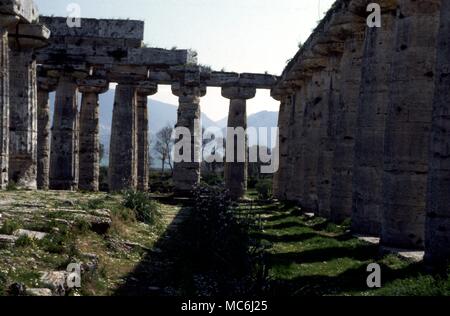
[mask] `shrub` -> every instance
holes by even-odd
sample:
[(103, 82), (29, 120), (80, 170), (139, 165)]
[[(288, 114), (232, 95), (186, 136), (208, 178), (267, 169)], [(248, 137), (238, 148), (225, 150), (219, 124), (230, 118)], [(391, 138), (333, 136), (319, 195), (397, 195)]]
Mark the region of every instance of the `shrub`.
[(59, 228), (59, 232), (48, 235), (41, 240), (38, 241), (37, 245), (44, 250), (50, 253), (57, 254), (61, 254), (68, 253), (72, 245), (75, 241), (70, 231), (66, 228)]
[(123, 206), (134, 211), (136, 219), (147, 224), (151, 225), (155, 224), (159, 220), (161, 216), (158, 204), (146, 193), (133, 191), (134, 190), (128, 190), (123, 193), (124, 199)]
[(202, 177), (202, 182), (205, 184), (212, 186), (222, 185), (224, 183), (224, 179), (219, 174), (211, 173)]
[(2, 272), (0, 272), (0, 296), (5, 296), (7, 293), (7, 276)]
[(7, 219), (5, 221), (0, 229), (0, 234), (8, 235), (12, 235), (14, 231), (15, 231), (20, 228), (21, 228), (21, 225), (17, 222), (16, 221)]
[(17, 247), (25, 248), (28, 247), (33, 246), (34, 242), (31, 238), (25, 235), (24, 235), (22, 236), (21, 236), (16, 240), (15, 245)]
[(258, 198), (261, 200), (269, 200), (273, 197), (272, 194), (272, 182), (269, 180), (260, 180), (256, 185), (256, 190), (258, 194)]
[(77, 218), (74, 224), (74, 229), (77, 234), (79, 234), (83, 235), (88, 233), (91, 229), (92, 224), (85, 219), (81, 218), (78, 219)]
[(7, 186), (6, 189), (8, 191), (17, 191), (18, 189), (17, 185), (14, 181), (10, 181)]
[(190, 265), (194, 275), (201, 280), (201, 288), (209, 288), (209, 293), (195, 293), (203, 295), (229, 295), (239, 293), (254, 293), (254, 288), (261, 288), (261, 281), (266, 276), (260, 244), (250, 237), (251, 226), (248, 221), (256, 221), (254, 217), (241, 215), (234, 208), (228, 193), (222, 186), (210, 186), (202, 184), (193, 190), (193, 198), (194, 204), (191, 215), (183, 227), (186, 231), (181, 235), (186, 236), (183, 241), (184, 244), (182, 248), (185, 253), (182, 260), (185, 265)]

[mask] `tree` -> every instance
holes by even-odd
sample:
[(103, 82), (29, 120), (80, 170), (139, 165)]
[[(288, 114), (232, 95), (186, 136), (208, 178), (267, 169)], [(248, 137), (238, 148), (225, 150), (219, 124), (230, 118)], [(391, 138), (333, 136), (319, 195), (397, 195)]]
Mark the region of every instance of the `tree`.
[(172, 173), (173, 171), (172, 159), (171, 154), (174, 142), (174, 140), (172, 136), (173, 132), (173, 127), (169, 124), (160, 130), (156, 135), (155, 150), (158, 155), (162, 163), (162, 174), (165, 170), (166, 163), (167, 161)]

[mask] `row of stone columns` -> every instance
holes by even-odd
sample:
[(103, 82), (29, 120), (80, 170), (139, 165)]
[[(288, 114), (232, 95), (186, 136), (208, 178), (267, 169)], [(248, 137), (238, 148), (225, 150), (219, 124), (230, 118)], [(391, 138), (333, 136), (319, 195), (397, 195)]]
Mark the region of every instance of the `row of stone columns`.
[[(38, 165), (37, 180), (39, 189), (99, 191), (99, 184), (100, 148), (99, 135), (99, 95), (108, 91), (109, 84), (106, 80), (95, 78), (77, 79), (73, 76), (63, 75), (57, 78), (41, 78), (38, 95)], [(111, 141), (109, 181), (111, 191), (119, 191), (129, 187), (136, 188), (144, 191), (148, 189), (148, 172), (149, 168), (148, 145), (148, 130), (147, 97), (157, 92), (157, 86), (152, 83), (142, 82), (137, 85), (133, 83), (121, 84), (117, 85), (114, 108)], [(50, 116), (49, 93), (56, 90), (53, 125), (50, 133)], [(78, 91), (82, 94), (80, 111), (78, 113)]]
[[(98, 191), (99, 187), (100, 146), (99, 141), (99, 94), (106, 92), (109, 84), (103, 79), (80, 79), (68, 74), (63, 74), (57, 78), (40, 78), (37, 101), (38, 105), (37, 163), (37, 181), (39, 189)], [(149, 96), (157, 93), (157, 85), (150, 82), (142, 82), (138, 84), (124, 80), (117, 85), (112, 119), (109, 170), (109, 190), (119, 191), (129, 188), (136, 188), (143, 191), (148, 190), (149, 162), (148, 120), (147, 101)], [(179, 99), (177, 127), (186, 127), (191, 132), (191, 139), (186, 141), (185, 150), (190, 149), (191, 162), (176, 162), (174, 166), (174, 185), (177, 194), (187, 194), (200, 182), (201, 118), (200, 100), (206, 93), (206, 86), (194, 86), (173, 84), (172, 91)], [(222, 95), (230, 100), (228, 127), (247, 129), (246, 100), (255, 97), (256, 88), (232, 86), (223, 88)], [(247, 170), (248, 162), (246, 140), (243, 145), (235, 141), (234, 151), (236, 158), (239, 151), (244, 151), (245, 161), (226, 162), (225, 170), (226, 185), (234, 199), (240, 199), (247, 189)], [(49, 94), (56, 90), (53, 124), (50, 134)], [(78, 92), (82, 93), (80, 112), (78, 113)]]
[[(279, 122), (280, 130), (280, 168), (275, 177), (274, 189), (276, 196), (282, 199), (298, 201), (303, 207), (337, 222), (352, 218), (352, 231), (360, 234), (381, 236), (381, 246), (414, 249), (426, 248), (426, 257), (429, 262), (448, 262), (450, 258), (450, 221), (449, 138), (448, 125), (449, 84), (448, 80), (450, 36), (449, 1), (428, 0), (424, 1), (399, 0), (382, 2), (382, 28), (367, 28), (364, 14), (352, 7), (355, 1), (351, 1), (343, 12), (336, 13), (328, 31), (323, 34), (323, 45), (319, 40), (312, 49), (312, 56), (305, 53), (296, 81), (291, 80), (288, 86), (273, 92), (281, 102)], [(326, 64), (310, 63), (316, 57), (327, 58)], [(343, 45), (342, 51), (333, 48)]]

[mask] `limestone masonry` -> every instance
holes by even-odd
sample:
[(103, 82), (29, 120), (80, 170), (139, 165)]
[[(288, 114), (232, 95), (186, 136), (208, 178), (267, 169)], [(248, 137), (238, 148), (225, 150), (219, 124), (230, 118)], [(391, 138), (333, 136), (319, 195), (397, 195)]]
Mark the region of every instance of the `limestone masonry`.
[[(99, 95), (107, 91), (111, 83), (117, 83), (112, 119), (109, 170), (109, 191), (119, 191), (130, 188), (147, 192), (149, 175), (148, 96), (158, 93), (158, 84), (170, 85), (179, 102), (177, 126), (189, 129), (192, 138), (183, 140), (191, 149), (191, 161), (175, 163), (173, 178), (176, 194), (186, 195), (201, 181), (201, 168), (197, 158), (201, 156), (201, 127), (195, 122), (201, 118), (201, 98), (206, 95), (207, 87), (219, 87), (230, 103), (228, 127), (247, 127), (246, 102), (255, 96), (257, 89), (270, 89), (272, 97), (280, 102), (278, 147), (279, 153), (279, 168), (274, 177), (273, 189), (276, 199), (298, 203), (303, 209), (339, 223), (351, 218), (353, 233), (381, 238), (381, 248), (424, 249), (426, 262), (436, 266), (444, 266), (450, 262), (450, 0), (380, 0), (382, 27), (370, 27), (367, 22), (369, 0), (337, 0), (306, 42), (285, 68), (280, 78), (273, 75), (214, 71), (198, 64), (196, 52), (191, 50), (144, 47), (144, 22), (132, 20), (82, 19), (81, 27), (69, 27), (65, 17), (41, 17), (31, 0), (0, 0), (0, 190), (13, 183), (23, 189), (99, 191), (100, 154), (99, 131)], [(225, 166), (225, 184), (235, 201), (244, 197), (247, 187), (248, 156), (243, 161), (227, 162)], [(50, 92), (56, 92), (52, 127), (49, 100)], [(235, 156), (240, 148), (235, 144)], [(244, 138), (242, 148), (248, 147)]]
[(450, 1), (430, 0), (421, 1), (401, 0), (376, 1), (381, 7), (381, 28), (369, 27), (366, 22), (370, 14), (366, 9), (370, 1), (342, 0), (336, 2), (307, 41), (287, 66), (271, 94), (281, 102), (279, 120), (280, 136), (279, 140), (280, 168), (274, 178), (274, 193), (279, 199), (295, 201), (305, 209), (326, 217), (338, 223), (351, 218), (353, 233), (380, 237), (382, 248), (425, 249), (427, 264), (445, 265), (450, 260), (450, 213), (449, 132), (448, 115), (449, 93)]

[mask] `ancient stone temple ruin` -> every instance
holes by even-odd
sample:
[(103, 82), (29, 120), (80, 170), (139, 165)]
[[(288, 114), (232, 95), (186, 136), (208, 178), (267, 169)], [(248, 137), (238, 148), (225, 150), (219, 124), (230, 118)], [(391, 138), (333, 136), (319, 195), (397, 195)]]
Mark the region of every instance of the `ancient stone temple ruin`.
[(359, 234), (380, 237), (382, 247), (388, 248), (425, 249), (427, 262), (444, 264), (450, 257), (450, 195), (448, 111), (449, 101), (448, 73), (450, 36), (449, 1), (426, 0), (422, 1), (377, 1), (381, 8), (381, 27), (373, 26), (368, 7), (371, 1), (341, 1), (336, 2), (307, 41), (288, 65), (272, 93), (280, 101), (279, 134), (280, 168), (274, 178), (274, 190), (278, 199), (295, 201), (304, 208), (338, 223), (351, 218), (353, 231)]
[[(98, 191), (99, 185), (100, 144), (99, 139), (99, 95), (107, 91), (111, 83), (116, 84), (111, 137), (109, 169), (109, 189), (114, 192), (129, 188), (148, 191), (149, 158), (148, 147), (148, 97), (158, 92), (158, 85), (170, 85), (179, 102), (177, 126), (190, 130), (191, 139), (182, 139), (191, 147), (190, 160), (175, 163), (173, 177), (176, 194), (187, 194), (200, 180), (201, 125), (195, 123), (201, 118), (201, 98), (205, 96), (208, 87), (221, 87), (223, 97), (230, 100), (228, 126), (247, 128), (246, 101), (254, 97), (257, 89), (271, 89), (273, 98), (280, 101), (279, 124), (279, 168), (274, 177), (274, 194), (280, 200), (295, 201), (305, 210), (338, 222), (351, 218), (354, 233), (379, 237), (382, 248), (425, 249), (426, 262), (439, 265), (448, 263), (450, 256), (450, 158), (449, 110), (450, 0), (380, 0), (381, 27), (370, 24), (369, 0), (337, 0), (305, 44), (289, 63), (280, 78), (266, 74), (218, 72), (199, 65), (195, 51), (143, 47), (144, 25), (143, 21), (84, 19), (79, 27), (68, 26), (66, 18), (40, 16), (31, 0), (0, 0), (0, 189), (5, 189), (10, 181), (25, 189)], [(242, 198), (247, 187), (247, 159), (225, 163), (225, 182), (234, 199)], [(49, 95), (56, 91), (53, 122), (51, 127)]]
[[(174, 167), (175, 192), (186, 195), (200, 180), (200, 158), (202, 126), (194, 123), (201, 119), (200, 99), (207, 93), (207, 87), (221, 87), (225, 98), (231, 99), (229, 126), (246, 128), (246, 100), (254, 97), (257, 89), (272, 89), (278, 78), (273, 75), (217, 72), (198, 65), (196, 52), (188, 50), (169, 50), (143, 47), (144, 25), (143, 21), (83, 19), (79, 26), (72, 26), (65, 17), (40, 17), (32, 1), (1, 0), (2, 57), (1, 124), (2, 146), (0, 152), (1, 172), (0, 187), (5, 188), (9, 181), (22, 188), (33, 189), (74, 190), (98, 191), (100, 155), (99, 130), (99, 95), (107, 91), (111, 83), (116, 83), (111, 139), (109, 170), (109, 190), (116, 191), (131, 188), (148, 191), (149, 160), (148, 119), (148, 97), (157, 93), (159, 85), (171, 85), (173, 94), (179, 97), (178, 121), (176, 126), (188, 128), (193, 138), (187, 143), (191, 147), (192, 160), (176, 163)], [(227, 186), (237, 200), (245, 193), (247, 178), (247, 158), (244, 162), (226, 163)], [(50, 92), (56, 92), (52, 127), (51, 125), (49, 96)]]

